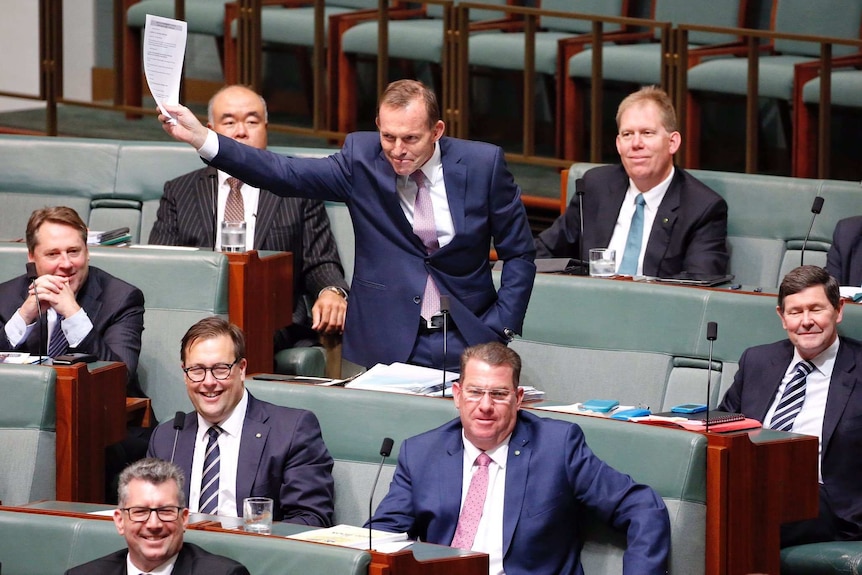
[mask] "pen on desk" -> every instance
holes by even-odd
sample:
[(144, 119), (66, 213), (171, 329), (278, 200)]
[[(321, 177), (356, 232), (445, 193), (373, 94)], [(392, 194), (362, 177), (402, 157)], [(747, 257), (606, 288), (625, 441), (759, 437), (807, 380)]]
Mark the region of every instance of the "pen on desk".
[(759, 293), (763, 291), (763, 288), (761, 287), (757, 287), (753, 289), (753, 292)]
[(732, 290), (737, 290), (741, 289), (742, 285), (740, 284), (734, 284), (730, 286), (731, 291)]

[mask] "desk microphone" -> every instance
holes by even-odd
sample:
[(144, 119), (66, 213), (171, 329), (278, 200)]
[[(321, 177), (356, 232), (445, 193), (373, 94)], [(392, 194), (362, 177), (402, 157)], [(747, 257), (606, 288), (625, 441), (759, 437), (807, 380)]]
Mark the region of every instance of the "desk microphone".
[(708, 362), (707, 371), (707, 409), (705, 419), (705, 431), (709, 433), (709, 420), (711, 391), (711, 379), (712, 363), (714, 342), (717, 338), (717, 322), (708, 322), (706, 336), (709, 342)]
[(174, 418), (173, 427), (175, 430), (175, 435), (170, 462), (173, 463), (179, 433), (184, 427), (185, 414), (181, 411), (177, 411)]
[(825, 199), (821, 196), (816, 196), (811, 207), (812, 216), (810, 224), (802, 245), (800, 256), (800, 266), (804, 264), (804, 256), (806, 245), (813, 227), (816, 216), (821, 212), (823, 205)]
[(212, 202), (213, 236), (213, 243), (212, 245), (214, 252), (217, 245), (216, 241), (219, 233), (217, 215), (218, 207), (217, 209), (218, 190), (217, 174), (213, 173), (209, 174)]
[(443, 358), (442, 362), (443, 368), (443, 385), (441, 393), (441, 397), (445, 397), (446, 383), (446, 376), (447, 344), (448, 320), (450, 301), (450, 297), (447, 295), (440, 295), (440, 310), (443, 316)]
[(372, 542), (373, 502), (373, 498), (382, 468), (383, 465), (386, 459), (391, 453), (394, 443), (393, 438), (385, 437), (381, 445), (380, 454), (382, 456), (372, 487), (371, 494), (369, 500), (369, 519), (368, 523), (369, 527), (369, 545), (368, 549), (372, 551)]
[(26, 275), (28, 280), (33, 288), (37, 303), (37, 311), (39, 320), (38, 337), (38, 363), (40, 366), (43, 362), (43, 355), (42, 351), (43, 347), (42, 322), (42, 313), (41, 306), (35, 284), (38, 275), (35, 262), (26, 262)]

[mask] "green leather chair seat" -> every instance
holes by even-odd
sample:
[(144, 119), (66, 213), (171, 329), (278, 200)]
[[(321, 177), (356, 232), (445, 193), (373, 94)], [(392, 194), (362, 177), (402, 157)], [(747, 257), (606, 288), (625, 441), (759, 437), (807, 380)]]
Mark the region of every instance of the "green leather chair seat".
[[(225, 0), (185, 0), (185, 19), (188, 33), (195, 33), (218, 37), (223, 36), (224, 32), (225, 8), (224, 9)], [(174, 0), (141, 0), (129, 8), (127, 12), (127, 23), (129, 27), (142, 28), (146, 25), (146, 14), (151, 14), (174, 19)]]
[[(831, 80), (831, 104), (836, 106), (853, 107), (862, 107), (862, 70), (840, 70), (832, 73)], [(810, 81), (804, 85), (802, 98), (804, 103), (820, 103), (820, 77)]]
[[(748, 63), (746, 58), (721, 58), (702, 63), (691, 68), (688, 74), (688, 89), (694, 91), (710, 91), (743, 96), (747, 94), (747, 85)], [(775, 56), (760, 56), (759, 64), (758, 96), (789, 101), (792, 96), (793, 82), (793, 68), (796, 64), (812, 60), (807, 56), (779, 55)]]
[(781, 551), (781, 575), (856, 575), (862, 572), (862, 541), (850, 541), (848, 542), (828, 542), (796, 546), (786, 548)]

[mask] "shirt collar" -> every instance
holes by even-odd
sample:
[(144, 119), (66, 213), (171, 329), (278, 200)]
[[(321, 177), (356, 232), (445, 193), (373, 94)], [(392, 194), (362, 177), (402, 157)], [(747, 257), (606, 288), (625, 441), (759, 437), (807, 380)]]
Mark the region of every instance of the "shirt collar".
[[(817, 356), (809, 361), (813, 365), (815, 370), (819, 371), (825, 378), (831, 378), (840, 344), (840, 337), (837, 337), (833, 343)], [(794, 349), (793, 359), (789, 370), (793, 370), (797, 363), (803, 360), (796, 349)]]
[[(508, 447), (511, 437), (511, 433), (499, 444), (493, 448), (484, 452), (492, 459), (501, 469), (505, 469), (508, 451)], [(466, 437), (462, 428), (462, 437), (466, 460), (473, 464), (482, 451), (470, 442)]]
[(169, 575), (172, 571), (178, 557), (179, 553), (175, 554), (166, 561), (154, 569), (149, 571), (146, 571), (138, 567), (133, 564), (129, 553), (127, 553), (127, 558), (126, 562), (128, 575), (138, 575), (141, 573), (148, 573), (154, 575)]
[(626, 197), (626, 202), (633, 203), (637, 194), (642, 193), (647, 208), (654, 211), (657, 209), (666, 193), (675, 174), (675, 169), (672, 165), (669, 175), (662, 181), (650, 190), (643, 191), (638, 189), (633, 180), (629, 177), (629, 186)]
[[(225, 419), (217, 424), (222, 430), (222, 432), (227, 434), (232, 437), (238, 437), (242, 429), (242, 424), (246, 413), (248, 402), (248, 391), (244, 389), (242, 397), (240, 401), (237, 405)], [(198, 412), (197, 416), (198, 420), (198, 429), (197, 438), (200, 442), (205, 436), (207, 430), (213, 425), (205, 420)]]

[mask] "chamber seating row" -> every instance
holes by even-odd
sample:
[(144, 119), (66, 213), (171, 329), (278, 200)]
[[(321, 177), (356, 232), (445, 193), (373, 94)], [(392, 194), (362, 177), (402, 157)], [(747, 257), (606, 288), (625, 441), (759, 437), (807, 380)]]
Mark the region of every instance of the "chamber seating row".
[[(862, 213), (860, 199), (862, 188), (858, 182), (699, 170), (688, 171), (714, 190), (725, 199), (728, 205), (728, 247), (730, 256), (728, 272), (735, 275), (734, 281), (748, 287), (777, 288), (786, 273), (799, 265), (802, 260), (801, 249), (812, 219), (812, 207), (816, 197), (823, 198), (822, 210), (816, 217), (805, 249), (804, 263), (824, 266), (835, 226), (840, 219)], [(576, 180), (597, 164), (575, 163), (569, 169), (563, 185), (560, 208), (563, 212), (574, 194)]]

